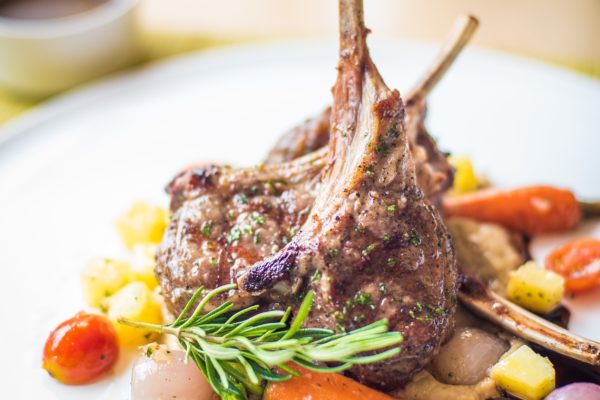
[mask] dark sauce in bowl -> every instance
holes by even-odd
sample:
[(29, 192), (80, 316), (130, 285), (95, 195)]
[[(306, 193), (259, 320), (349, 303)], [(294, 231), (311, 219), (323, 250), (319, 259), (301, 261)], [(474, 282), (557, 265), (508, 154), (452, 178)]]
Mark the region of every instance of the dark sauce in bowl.
[(71, 16), (87, 12), (111, 0), (0, 0), (0, 18), (23, 20), (36, 20), (53, 19)]

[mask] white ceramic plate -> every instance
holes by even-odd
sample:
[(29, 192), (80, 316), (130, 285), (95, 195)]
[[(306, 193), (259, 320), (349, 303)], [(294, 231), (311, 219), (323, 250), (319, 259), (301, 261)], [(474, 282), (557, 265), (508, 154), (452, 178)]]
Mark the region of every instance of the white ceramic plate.
[[(167, 204), (162, 189), (172, 176), (186, 164), (208, 159), (244, 165), (258, 162), (283, 130), (320, 111), (331, 99), (329, 90), (335, 79), (336, 45), (320, 43), (286, 43), (206, 52), (163, 63), (85, 88), (49, 103), (4, 127), (0, 134), (0, 248), (3, 284), (0, 292), (2, 360), (3, 392), (16, 399), (128, 399), (128, 359), (124, 356), (114, 375), (90, 386), (66, 387), (49, 378), (40, 367), (43, 342), (51, 329), (83, 307), (78, 274), (89, 259), (96, 256), (119, 256), (123, 251), (113, 226), (114, 218), (138, 198)], [(600, 83), (559, 69), (496, 53), (467, 50), (431, 96), (428, 124), (444, 149), (471, 155), (477, 168), (502, 187), (544, 182), (571, 188), (581, 197), (600, 197), (600, 134)], [(372, 43), (373, 57), (390, 86), (406, 91), (425, 68), (437, 50), (436, 46), (400, 43)], [(570, 302), (573, 313), (572, 330), (600, 340), (600, 293), (596, 292)], [(538, 258), (564, 237), (536, 238), (533, 255)], [(591, 223), (579, 231), (600, 237), (600, 225)]]

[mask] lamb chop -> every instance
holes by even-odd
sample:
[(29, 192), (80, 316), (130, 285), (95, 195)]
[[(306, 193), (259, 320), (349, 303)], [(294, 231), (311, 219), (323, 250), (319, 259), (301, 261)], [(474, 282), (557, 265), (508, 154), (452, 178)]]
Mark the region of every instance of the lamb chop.
[(329, 142), (329, 164), (323, 172), (323, 183), (307, 220), (288, 245), (272, 256), (258, 262), (238, 279), (238, 286), (255, 295), (268, 298), (273, 294), (302, 293), (309, 288), (315, 292), (316, 306), (307, 319), (308, 326), (344, 330), (353, 329), (386, 317), (391, 329), (401, 332), (404, 337), (401, 354), (383, 362), (355, 367), (350, 373), (360, 381), (381, 388), (391, 389), (399, 386), (427, 364), (451, 330), (451, 322), (456, 302), (457, 278), (455, 258), (449, 235), (438, 212), (429, 202), (416, 182), (415, 165), (409, 148), (403, 103), (397, 91), (388, 89), (369, 56), (363, 19), (362, 0), (340, 0), (340, 59), (331, 115), (331, 136)]
[[(317, 136), (329, 140), (329, 111), (325, 111), (312, 123), (303, 124), (295, 130), (309, 149), (322, 147), (315, 153), (284, 164), (236, 169), (214, 164), (192, 167), (175, 177), (167, 189), (171, 196), (172, 219), (159, 252), (156, 272), (169, 307), (174, 313), (179, 313), (198, 286), (213, 288), (221, 284), (230, 283), (250, 265), (284, 246), (305, 221), (320, 186), (320, 171), (327, 163), (327, 149), (308, 138)], [(407, 101), (411, 106), (405, 123), (411, 138), (416, 138), (415, 132), (422, 128), (424, 114), (423, 99), (451, 64), (471, 36), (477, 24), (473, 17), (463, 17), (457, 23), (445, 47), (416, 87), (412, 91)], [(418, 182), (424, 185), (424, 193), (430, 198), (442, 192), (451, 180), (451, 171), (443, 155), (436, 148), (429, 136), (421, 135), (410, 143), (413, 155), (417, 162)], [(430, 147), (429, 153), (421, 147), (423, 142)], [(293, 154), (294, 159), (302, 155), (302, 150)], [(437, 159), (440, 166), (435, 168), (430, 167)], [(245, 298), (240, 304), (253, 299)], [(326, 135), (318, 133), (325, 129)]]
[[(223, 166), (209, 165), (188, 170), (175, 179), (169, 189), (172, 195), (173, 218), (158, 256), (157, 273), (168, 304), (172, 311), (179, 312), (196, 288), (201, 285), (209, 288), (234, 281), (247, 270), (252, 263), (273, 253), (285, 245), (304, 222), (321, 184), (320, 173), (327, 163), (326, 150), (321, 150), (291, 163), (278, 166), (264, 166), (236, 170)], [(492, 312), (481, 311), (485, 316), (521, 335), (528, 336), (518, 329), (510, 329), (515, 323), (514, 313), (493, 312), (498, 302), (489, 301), (482, 303), (486, 293), (478, 293), (479, 311), (488, 307)], [(291, 301), (284, 284), (280, 284), (264, 298), (255, 298), (246, 292), (231, 298), (240, 306), (249, 302), (266, 301), (276, 308), (278, 300), (285, 304)], [(586, 359), (598, 364), (597, 347), (588, 347)], [(554, 342), (533, 337), (533, 341), (550, 346)], [(476, 304), (474, 299), (461, 295), (461, 300), (468, 304)], [(562, 346), (562, 352), (570, 356), (574, 355), (569, 346)], [(573, 343), (584, 343), (581, 339), (570, 335)], [(520, 318), (516, 324), (521, 324), (528, 319)], [(365, 302), (363, 295), (358, 301)], [(425, 318), (416, 314), (415, 318)]]
[[(413, 157), (416, 163), (417, 181), (429, 198), (436, 202), (439, 198), (452, 184), (453, 172), (445, 156), (437, 147), (436, 143), (426, 130), (424, 123), (426, 112), (425, 101), (426, 97), (456, 59), (475, 31), (478, 25), (477, 19), (471, 15), (459, 17), (451, 34), (444, 47), (419, 83), (411, 90), (406, 99), (406, 117), (405, 124)], [(331, 107), (327, 107), (321, 114), (307, 120), (303, 123), (283, 134), (268, 154), (265, 162), (271, 164), (286, 162), (316, 150), (325, 146), (329, 139), (330, 128), (329, 124)]]

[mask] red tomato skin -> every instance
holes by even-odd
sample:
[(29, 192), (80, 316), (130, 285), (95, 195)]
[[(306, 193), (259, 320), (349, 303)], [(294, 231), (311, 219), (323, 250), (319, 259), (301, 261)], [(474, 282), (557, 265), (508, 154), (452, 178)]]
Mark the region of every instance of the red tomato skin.
[(546, 267), (551, 270), (560, 274), (565, 278), (565, 288), (570, 292), (583, 292), (591, 290), (600, 286), (600, 271), (596, 268), (589, 268), (600, 261), (600, 239), (589, 238), (575, 240), (553, 250), (546, 258)]
[(85, 384), (98, 377), (114, 365), (119, 355), (118, 339), (114, 328), (109, 320), (105, 316), (80, 312), (70, 319), (63, 322), (54, 330), (50, 334), (45, 344), (43, 353), (42, 366), (51, 376), (63, 383), (71, 385)]

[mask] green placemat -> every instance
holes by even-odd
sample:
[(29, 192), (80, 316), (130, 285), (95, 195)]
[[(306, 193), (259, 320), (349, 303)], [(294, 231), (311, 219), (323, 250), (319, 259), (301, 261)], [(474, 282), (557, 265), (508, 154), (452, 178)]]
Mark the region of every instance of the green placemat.
[[(235, 43), (246, 42), (252, 42), (256, 40), (247, 38), (243, 39), (224, 39), (201, 37), (190, 35), (172, 33), (156, 32), (143, 32), (140, 37), (141, 45), (144, 54), (143, 62), (147, 62), (187, 52)], [(15, 96), (0, 88), (0, 125), (20, 114), (30, 109), (41, 102), (47, 100), (33, 100), (15, 97)], [(600, 64), (596, 63), (589, 63), (573, 62), (562, 60), (550, 60), (558, 64), (582, 72), (588, 75), (600, 78)]]

